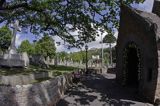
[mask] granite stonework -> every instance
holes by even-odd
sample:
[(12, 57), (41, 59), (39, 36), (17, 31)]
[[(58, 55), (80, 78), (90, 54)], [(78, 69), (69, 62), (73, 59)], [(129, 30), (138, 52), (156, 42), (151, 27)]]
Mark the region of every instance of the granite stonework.
[(7, 67), (23, 67), (24, 68), (29, 66), (29, 59), (27, 53), (23, 52), (25, 53), (14, 53), (16, 54), (5, 53), (4, 55), (0, 56), (0, 66)]
[(156, 98), (160, 98), (160, 67), (160, 57), (159, 59), (160, 54), (159, 50), (160, 50), (160, 21), (160, 17), (157, 15), (153, 13), (149, 13), (133, 9), (124, 5), (121, 6), (120, 23), (119, 33), (118, 37), (116, 49), (116, 74), (117, 82), (118, 82), (124, 86), (128, 86), (126, 82), (129, 82), (129, 77), (128, 77), (131, 72), (130, 68), (127, 67), (131, 66), (130, 67), (132, 66), (132, 61), (128, 64), (127, 55), (128, 57), (130, 52), (131, 54), (131, 49), (132, 47), (135, 51), (136, 49), (136, 54), (138, 58), (137, 63), (137, 69), (133, 73), (134, 75), (137, 70), (136, 76), (138, 78), (132, 78), (139, 82), (136, 82), (137, 86), (138, 85), (137, 89), (141, 97), (149, 101), (150, 102), (154, 102)]
[(53, 72), (36, 72), (38, 73), (33, 73), (25, 75), (20, 75), (22, 74), (17, 75), (13, 75), (3, 76), (5, 75), (1, 76), (0, 77), (0, 84), (9, 85), (13, 86), (18, 85), (24, 85), (32, 83), (39, 79), (48, 78), (53, 78), (54, 77), (53, 74), (54, 76)]
[(35, 65), (40, 67), (47, 68), (49, 67), (46, 61), (45, 62), (45, 58), (41, 55), (32, 55), (29, 60), (30, 60), (30, 64)]
[[(13, 75), (7, 75), (9, 76), (4, 75), (0, 76), (0, 84), (3, 85), (15, 86), (18, 85), (24, 85), (34, 83), (36, 80), (50, 78), (48, 79), (55, 78), (54, 73), (53, 71), (45, 71), (43, 72), (36, 72), (25, 75), (21, 74)], [(107, 69), (104, 69), (103, 72), (101, 68), (88, 68), (88, 73), (98, 74), (105, 73)], [(83, 73), (84, 71), (84, 69), (81, 69), (77, 70), (73, 71), (72, 75), (73, 74), (77, 72)]]
[(153, 13), (158, 14), (156, 15), (160, 16), (160, 1), (159, 0), (155, 0), (154, 3), (153, 9)]
[[(25, 75), (3, 76), (7, 78), (2, 78), (2, 76), (0, 78), (1, 81), (5, 79), (7, 80), (6, 82), (0, 84), (0, 106), (56, 106), (56, 104), (62, 97), (67, 89), (72, 86), (73, 83), (78, 81), (80, 80), (77, 80), (77, 74), (81, 75), (78, 78), (80, 78), (86, 73), (84, 68), (79, 70), (75, 70), (74, 72), (66, 74), (52, 78), (41, 82), (33, 83), (28, 82), (31, 80), (35, 80), (35, 79), (48, 77), (48, 74), (46, 77), (46, 72), (39, 73), (38, 77), (35, 78), (34, 74)], [(96, 74), (100, 74), (103, 72), (99, 69), (94, 69)], [(26, 83), (27, 84), (22, 83), (21, 79), (22, 80), (30, 80), (24, 83)], [(8, 81), (13, 81), (8, 84)], [(28, 84), (29, 83), (31, 84)]]
[(56, 104), (60, 99), (63, 95), (66, 89), (70, 86), (71, 86), (72, 82), (73, 76), (72, 74), (67, 74), (65, 75), (56, 77), (49, 80), (44, 81), (39, 83), (34, 84), (20, 85), (13, 86), (3, 85), (0, 86), (0, 105), (3, 106), (55, 106)]

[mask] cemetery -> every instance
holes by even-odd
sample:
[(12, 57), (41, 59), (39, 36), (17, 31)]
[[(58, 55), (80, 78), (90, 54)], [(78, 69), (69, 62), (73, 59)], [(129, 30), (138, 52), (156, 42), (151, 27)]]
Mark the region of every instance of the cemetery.
[(14, 0), (10, 1), (2, 0), (0, 2), (0, 106), (160, 106), (160, 100), (160, 38), (160, 0), (77, 0), (63, 0), (65, 1), (57, 0), (58, 1), (50, 0)]

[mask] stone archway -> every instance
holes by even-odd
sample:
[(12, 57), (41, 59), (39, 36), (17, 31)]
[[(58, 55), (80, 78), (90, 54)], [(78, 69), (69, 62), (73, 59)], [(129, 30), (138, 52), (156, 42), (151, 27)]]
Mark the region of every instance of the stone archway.
[(123, 69), (124, 73), (123, 71), (124, 75), (123, 77), (124, 83), (124, 85), (128, 86), (132, 86), (133, 88), (133, 86), (138, 88), (139, 84), (140, 76), (141, 68), (140, 70), (141, 65), (140, 56), (140, 50), (134, 42), (130, 42), (130, 44), (129, 42), (125, 48), (123, 55), (124, 59), (124, 71)]

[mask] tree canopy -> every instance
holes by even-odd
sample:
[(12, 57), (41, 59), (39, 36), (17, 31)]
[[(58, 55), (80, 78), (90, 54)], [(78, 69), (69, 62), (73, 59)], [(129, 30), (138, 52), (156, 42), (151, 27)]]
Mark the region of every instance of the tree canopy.
[(22, 41), (22, 42), (18, 49), (19, 52), (26, 52), (30, 55), (34, 54), (34, 48), (33, 44), (32, 44), (27, 40), (26, 40)]
[[(119, 21), (120, 1), (123, 1), (121, 0), (1, 0), (0, 3), (0, 23), (4, 23), (8, 24), (17, 19), (20, 21), (20, 25), (22, 25), (22, 27), (29, 28), (32, 33), (36, 34), (43, 33), (47, 33), (51, 35), (55, 35), (59, 37), (73, 45), (73, 46), (82, 45), (86, 42), (90, 41), (95, 40), (95, 36), (98, 35), (97, 30), (98, 27), (100, 27), (108, 31), (108, 30), (112, 31), (119, 26)], [(129, 5), (130, 3), (137, 2), (142, 2), (145, 0), (124, 0), (123, 4), (124, 3)], [(71, 31), (76, 31), (74, 30), (78, 31), (78, 38), (69, 33)]]
[(59, 52), (56, 54), (59, 59), (64, 60), (65, 60), (65, 58), (69, 55), (67, 53), (63, 51), (64, 52)]
[(44, 35), (40, 40), (35, 43), (35, 54), (39, 54), (44, 56), (45, 57), (50, 56), (48, 57), (53, 58), (55, 55), (56, 49), (54, 41), (50, 36), (46, 35)]
[(56, 50), (56, 49), (54, 41), (50, 36), (46, 35), (45, 34), (42, 38), (37, 41), (33, 43), (31, 43), (27, 40), (24, 40), (21, 44), (18, 49), (19, 52), (26, 52), (30, 55), (37, 54), (39, 54), (45, 57), (46, 58), (48, 56), (51, 58), (55, 57), (56, 53), (55, 54)]
[(0, 28), (0, 50), (4, 52), (8, 49), (11, 43), (12, 33), (10, 29), (6, 26), (4, 26)]
[(110, 33), (108, 34), (103, 38), (103, 42), (106, 43), (115, 43), (116, 41), (116, 39), (114, 35)]

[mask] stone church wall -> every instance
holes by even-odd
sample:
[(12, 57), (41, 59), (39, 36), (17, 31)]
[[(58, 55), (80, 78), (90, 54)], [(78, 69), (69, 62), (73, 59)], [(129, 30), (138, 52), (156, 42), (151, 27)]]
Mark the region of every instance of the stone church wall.
[(160, 16), (160, 1), (156, 0), (155, 0), (153, 8), (153, 13), (158, 14), (156, 15)]
[[(154, 102), (156, 87), (157, 83), (158, 65), (158, 59), (157, 46), (155, 30), (154, 24), (149, 21), (145, 18), (144, 19), (143, 15), (149, 18), (150, 14), (139, 11), (134, 10), (128, 7), (123, 5), (121, 9), (122, 9), (121, 14), (120, 26), (117, 44), (117, 53), (116, 72), (117, 82), (125, 86), (125, 82), (124, 80), (126, 76), (126, 74), (123, 67), (124, 67), (125, 60), (124, 59), (124, 50), (126, 46), (129, 42), (133, 42), (137, 45), (140, 50), (140, 65), (141, 63), (140, 72), (139, 88), (138, 86), (139, 95), (143, 98), (146, 99), (151, 102)], [(152, 79), (148, 80), (148, 76), (152, 77), (150, 78)]]

